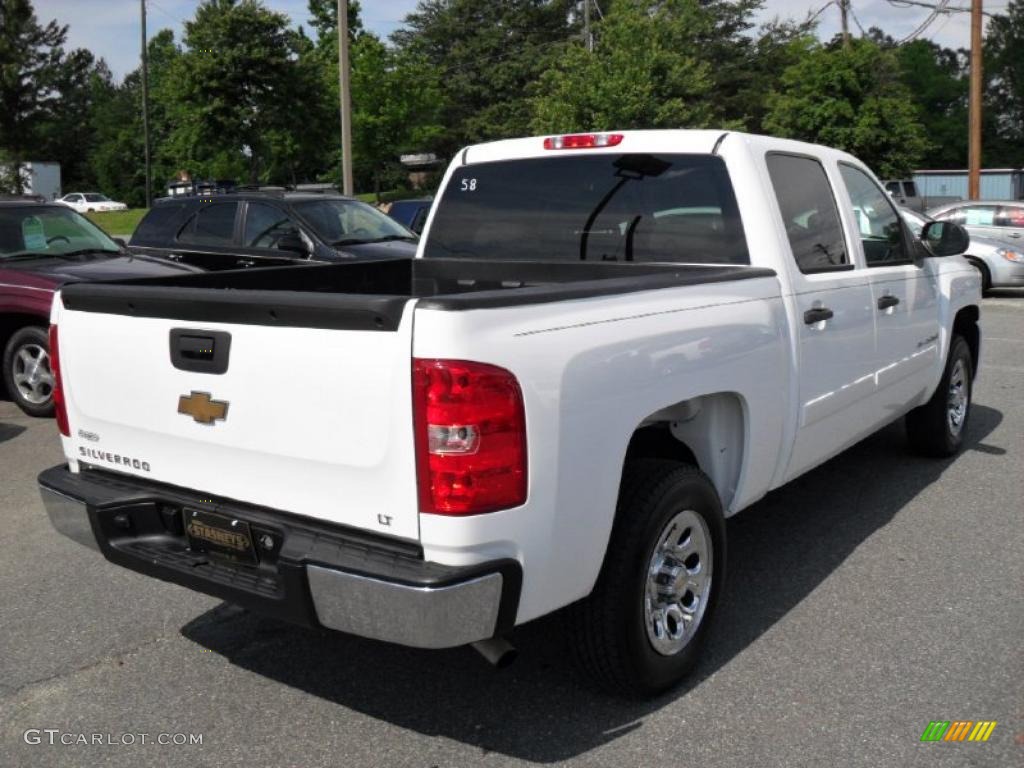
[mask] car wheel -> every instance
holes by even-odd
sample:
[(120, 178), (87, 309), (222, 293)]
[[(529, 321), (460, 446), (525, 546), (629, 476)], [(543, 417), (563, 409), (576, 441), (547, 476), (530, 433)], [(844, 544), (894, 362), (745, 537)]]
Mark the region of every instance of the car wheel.
[(982, 296), (989, 294), (992, 286), (991, 275), (986, 265), (981, 261), (975, 258), (967, 257), (970, 262), (979, 272), (981, 276), (982, 286)]
[(692, 670), (725, 579), (725, 524), (716, 490), (706, 476), (693, 466), (657, 459), (631, 461), (625, 468), (613, 530), (601, 571), (591, 595), (566, 610), (567, 630), (579, 664), (587, 679), (612, 692), (634, 696), (648, 696), (670, 688)]
[(46, 329), (30, 326), (18, 330), (11, 337), (6, 346), (3, 357), (3, 377), (9, 396), (28, 415), (40, 417), (52, 416), (54, 410), (53, 399), (54, 378), (50, 366), (48, 333)]
[(973, 363), (969, 346), (962, 336), (953, 336), (944, 372), (937, 389), (928, 403), (913, 410), (906, 416), (906, 425), (909, 441), (915, 450), (926, 455), (938, 457), (947, 457), (956, 453), (962, 445), (967, 427), (971, 404)]

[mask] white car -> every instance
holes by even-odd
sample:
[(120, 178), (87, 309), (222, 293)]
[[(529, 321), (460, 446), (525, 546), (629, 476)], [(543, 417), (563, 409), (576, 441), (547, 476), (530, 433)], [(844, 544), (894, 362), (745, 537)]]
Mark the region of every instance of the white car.
[[(976, 267), (981, 275), (983, 293), (987, 293), (991, 288), (1024, 287), (1024, 243), (1016, 244), (971, 233), (968, 250), (962, 255)], [(905, 222), (919, 238), (926, 223), (936, 220), (926, 214), (922, 214), (907, 208), (901, 208)]]
[[(820, 146), (732, 132), (671, 130), (537, 137), (471, 146), (455, 155), (427, 221), (416, 257), (63, 286), (53, 303), (51, 337), (57, 416), (66, 462), (39, 475), (42, 499), (55, 529), (121, 566), (293, 622), (419, 647), (474, 646), (493, 661), (507, 660), (511, 628), (564, 607), (573, 646), (594, 681), (623, 692), (650, 694), (671, 687), (694, 666), (717, 600), (727, 599), (725, 519), (902, 416), (915, 450), (948, 458), (964, 444), (981, 341), (979, 272), (960, 256), (968, 237), (960, 225), (934, 221), (913, 239), (884, 188), (856, 157)], [(883, 461), (876, 472), (898, 478), (907, 467)], [(296, 386), (296, 361), (309, 375)]]
[(112, 201), (104, 195), (94, 192), (87, 192), (83, 193), (70, 193), (57, 200), (80, 213), (106, 211), (114, 211), (127, 210), (128, 206), (124, 203)]

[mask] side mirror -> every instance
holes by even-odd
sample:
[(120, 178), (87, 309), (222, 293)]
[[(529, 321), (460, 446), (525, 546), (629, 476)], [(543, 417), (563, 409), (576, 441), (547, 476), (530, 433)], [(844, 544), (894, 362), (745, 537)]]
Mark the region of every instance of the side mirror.
[(113, 237), (113, 241), (117, 244), (123, 249), (127, 249), (128, 245), (124, 238), (118, 237)]
[(957, 255), (965, 252), (969, 246), (970, 240), (968, 233), (963, 227), (957, 224), (945, 221), (930, 221), (924, 227), (921, 234), (921, 241), (932, 256), (940, 257)]
[(285, 251), (294, 252), (306, 257), (310, 252), (303, 238), (297, 233), (290, 233), (282, 236), (277, 242), (277, 249)]

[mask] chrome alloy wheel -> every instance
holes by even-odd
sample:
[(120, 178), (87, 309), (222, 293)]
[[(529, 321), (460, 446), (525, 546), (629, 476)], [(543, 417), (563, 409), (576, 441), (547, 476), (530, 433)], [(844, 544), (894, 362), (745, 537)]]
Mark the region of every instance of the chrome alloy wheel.
[(22, 398), (32, 405), (43, 405), (52, 397), (54, 382), (48, 352), (39, 344), (29, 343), (18, 348), (13, 357), (12, 366), (13, 380)]
[(963, 427), (969, 404), (969, 382), (964, 360), (961, 358), (956, 360), (950, 374), (947, 398), (947, 421), (950, 432), (953, 436), (958, 436)]
[(648, 639), (655, 651), (662, 655), (671, 656), (681, 651), (697, 631), (707, 606), (712, 581), (713, 553), (710, 532), (703, 518), (693, 510), (685, 510), (676, 514), (668, 523), (659, 536), (648, 566), (645, 593), (644, 617)]

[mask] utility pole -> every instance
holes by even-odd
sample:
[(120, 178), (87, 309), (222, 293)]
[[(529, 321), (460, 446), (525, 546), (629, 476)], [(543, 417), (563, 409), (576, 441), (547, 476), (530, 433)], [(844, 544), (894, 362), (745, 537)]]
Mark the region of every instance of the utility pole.
[(969, 160), (968, 195), (969, 199), (978, 199), (980, 195), (982, 103), (982, 0), (971, 0), (971, 42), (970, 65), (969, 114)]
[(585, 44), (588, 51), (593, 51), (593, 39), (591, 31), (591, 17), (590, 10), (591, 0), (584, 0), (584, 32)]
[(841, 24), (843, 44), (844, 48), (850, 48), (850, 39), (848, 19), (850, 0), (838, 0), (841, 18)]
[(348, 0), (337, 0), (338, 26), (338, 50), (341, 142), (342, 162), (341, 162), (343, 194), (353, 195), (350, 84), (348, 16)]
[(147, 209), (151, 207), (152, 184), (151, 173), (150, 138), (148, 108), (148, 47), (146, 27), (146, 0), (140, 0), (141, 14), (141, 59), (142, 81), (142, 105), (144, 140), (145, 178), (145, 203)]

